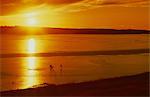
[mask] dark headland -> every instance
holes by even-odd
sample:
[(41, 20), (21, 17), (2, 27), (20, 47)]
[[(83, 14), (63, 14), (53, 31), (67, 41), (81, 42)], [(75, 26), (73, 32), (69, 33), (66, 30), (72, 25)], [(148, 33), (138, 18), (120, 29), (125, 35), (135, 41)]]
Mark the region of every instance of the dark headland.
[(38, 27), (26, 27), (10, 26), (1, 26), (0, 29), (0, 34), (20, 34), (18, 35), (24, 34), (22, 35), (28, 34), (26, 35), (31, 34), (150, 34), (150, 31), (148, 30), (136, 30), (130, 29), (124, 30), (108, 29), (84, 29), (68, 28), (48, 28), (44, 27), (46, 28)]
[(16, 90), (1, 92), (1, 96), (38, 96), (148, 96), (149, 94), (149, 72), (144, 73), (135, 75), (122, 77), (106, 79), (93, 81), (77, 83), (73, 83), (60, 85), (47, 84), (45, 83), (43, 87), (30, 88), (28, 89)]

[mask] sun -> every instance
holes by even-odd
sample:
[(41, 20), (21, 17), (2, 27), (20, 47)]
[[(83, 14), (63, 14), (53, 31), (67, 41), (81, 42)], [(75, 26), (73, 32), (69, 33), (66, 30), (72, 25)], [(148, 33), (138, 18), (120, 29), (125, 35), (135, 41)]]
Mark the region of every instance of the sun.
[(37, 24), (37, 19), (33, 18), (28, 18), (26, 22), (27, 26), (36, 26)]

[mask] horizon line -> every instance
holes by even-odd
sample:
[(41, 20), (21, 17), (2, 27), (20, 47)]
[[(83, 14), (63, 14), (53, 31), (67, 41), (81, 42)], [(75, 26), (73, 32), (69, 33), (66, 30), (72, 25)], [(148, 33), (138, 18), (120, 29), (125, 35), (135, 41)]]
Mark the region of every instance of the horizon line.
[(18, 28), (16, 27), (21, 28), (38, 28), (43, 29), (47, 28), (54, 29), (77, 29), (82, 30), (82, 29), (95, 30), (93, 29), (97, 30), (101, 30), (99, 29), (104, 30), (137, 30), (146, 31), (150, 31), (150, 29), (143, 29), (129, 28), (124, 28), (126, 29), (120, 28), (121, 29), (117, 28), (119, 29), (113, 28), (100, 28), (102, 27), (96, 28), (94, 28), (90, 27), (92, 28), (86, 27), (54, 27), (42, 26), (44, 27), (40, 26), (18, 26), (14, 25), (16, 26), (12, 26), (8, 25), (10, 26), (4, 25), (5, 26), (1, 25), (0, 26), (1, 27), (12, 27), (16, 28), (14, 27)]

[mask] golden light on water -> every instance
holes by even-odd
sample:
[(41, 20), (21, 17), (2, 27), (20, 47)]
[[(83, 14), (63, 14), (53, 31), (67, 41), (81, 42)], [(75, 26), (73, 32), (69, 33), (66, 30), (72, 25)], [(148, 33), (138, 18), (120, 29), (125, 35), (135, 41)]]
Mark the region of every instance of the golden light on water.
[(34, 57), (28, 57), (27, 62), (28, 60), (28, 69), (35, 69), (36, 65), (35, 67), (36, 62), (36, 58)]
[(25, 83), (23, 87), (24, 88), (28, 88), (33, 86), (39, 83), (37, 82), (39, 81), (38, 78), (38, 76), (37, 76), (35, 71), (33, 70), (29, 70), (26, 72), (28, 75), (29, 76), (25, 79)]
[(36, 68), (36, 63), (37, 65), (36, 60), (37, 62), (36, 57), (28, 57), (27, 60), (27, 68), (25, 72), (25, 76), (26, 74), (27, 76), (25, 80), (24, 79), (25, 83), (23, 87), (25, 88), (32, 87), (34, 85), (38, 84), (38, 80), (39, 82), (37, 73)]
[(35, 51), (36, 47), (36, 44), (35, 39), (32, 38), (28, 40), (28, 45), (27, 46), (29, 55), (30, 54), (35, 53), (36, 49)]
[[(36, 52), (36, 40), (34, 38), (30, 38), (29, 40), (28, 38), (27, 46), (28, 54), (32, 54), (31, 55)], [(28, 69), (35, 69), (36, 61), (36, 57), (28, 57), (27, 61), (28, 67)]]
[[(28, 88), (33, 86), (40, 83), (39, 82), (37, 71), (36, 68), (37, 70), (37, 57), (28, 57), (26, 58), (24, 64), (25, 62), (25, 68), (23, 72), (25, 76), (23, 80), (23, 83), (21, 87), (24, 88)], [(31, 54), (32, 54), (36, 52), (36, 40), (33, 38), (31, 38), (27, 40), (27, 46), (26, 44), (27, 50), (28, 52), (26, 53)]]

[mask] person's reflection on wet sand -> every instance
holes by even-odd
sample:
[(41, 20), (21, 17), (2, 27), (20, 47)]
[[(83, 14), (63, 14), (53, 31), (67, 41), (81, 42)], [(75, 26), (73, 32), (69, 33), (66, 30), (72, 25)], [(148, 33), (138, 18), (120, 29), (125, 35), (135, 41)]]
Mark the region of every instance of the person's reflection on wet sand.
[(61, 63), (60, 68), (60, 73), (62, 76), (63, 70), (63, 65)]

